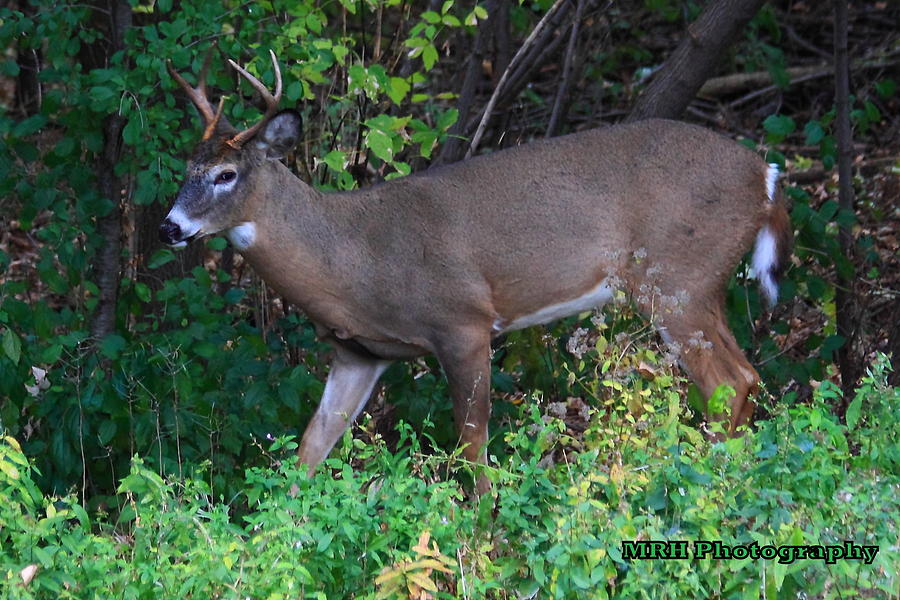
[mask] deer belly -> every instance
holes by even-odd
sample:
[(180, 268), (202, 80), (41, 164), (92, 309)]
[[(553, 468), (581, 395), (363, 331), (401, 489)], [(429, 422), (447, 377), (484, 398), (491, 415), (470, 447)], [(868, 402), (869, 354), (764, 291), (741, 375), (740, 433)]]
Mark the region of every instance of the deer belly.
[(548, 323), (571, 315), (601, 307), (614, 297), (615, 290), (604, 279), (597, 285), (580, 296), (562, 302), (550, 304), (530, 313), (517, 316), (510, 321), (502, 316), (498, 317), (493, 324), (494, 331), (501, 333), (525, 328), (535, 325)]

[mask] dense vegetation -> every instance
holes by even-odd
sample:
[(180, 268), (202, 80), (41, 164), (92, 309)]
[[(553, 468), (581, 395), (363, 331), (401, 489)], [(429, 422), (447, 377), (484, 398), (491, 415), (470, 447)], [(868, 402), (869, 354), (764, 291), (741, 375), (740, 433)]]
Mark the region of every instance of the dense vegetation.
[[(830, 5), (773, 1), (753, 19), (684, 116), (735, 137), (786, 167), (797, 244), (780, 305), (768, 313), (742, 268), (728, 289), (732, 326), (767, 384), (754, 432), (736, 440), (710, 445), (695, 414), (701, 401), (627, 301), (608, 313), (511, 334), (495, 351), (492, 494), (473, 500), (469, 470), (456, 453), (446, 386), (434, 360), (392, 366), (366, 417), (312, 479), (296, 471), (288, 457), (322, 390), (328, 355), (303, 316), (267, 289), (219, 237), (178, 253), (159, 247), (155, 231), (179, 184), (199, 121), (166, 71), (165, 59), (190, 77), (215, 41), (209, 87), (228, 96), (225, 111), (232, 124), (259, 117), (249, 89), (240, 87), (222, 59), (231, 56), (271, 84), (268, 49), (277, 53), (286, 81), (283, 103), (304, 113), (304, 140), (289, 163), (302, 178), (326, 189), (351, 189), (462, 157), (493, 91), (500, 90), (479, 149), (490, 150), (622, 119), (705, 4), (691, 1), (474, 3), (379, 0), (237, 2), (22, 2), (0, 7), (0, 207), (0, 596), (12, 598), (535, 597), (898, 597), (899, 400), (890, 366), (900, 352), (897, 243), (900, 124), (896, 83), (898, 6), (883, 2), (852, 3), (850, 35), (855, 210), (841, 209), (833, 176), (838, 153), (830, 66), (832, 23)], [(627, 561), (620, 556), (623, 539), (717, 539), (729, 544), (878, 544), (876, 561)], [(523, 42), (548, 14), (541, 34)], [(297, 480), (301, 491), (292, 499), (285, 491)]]

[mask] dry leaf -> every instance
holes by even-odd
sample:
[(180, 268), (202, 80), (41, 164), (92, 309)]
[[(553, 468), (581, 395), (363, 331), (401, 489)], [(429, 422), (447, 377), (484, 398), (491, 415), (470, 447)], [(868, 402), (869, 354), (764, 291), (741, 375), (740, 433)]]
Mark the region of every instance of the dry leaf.
[(20, 577), (22, 578), (24, 586), (28, 586), (35, 576), (38, 570), (38, 566), (35, 564), (31, 564), (23, 568), (20, 572)]

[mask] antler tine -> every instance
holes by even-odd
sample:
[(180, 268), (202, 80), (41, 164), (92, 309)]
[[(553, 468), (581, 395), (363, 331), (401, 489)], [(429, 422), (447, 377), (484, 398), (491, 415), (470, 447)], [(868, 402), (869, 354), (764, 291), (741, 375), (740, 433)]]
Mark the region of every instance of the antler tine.
[(234, 61), (229, 59), (229, 64), (244, 77), (261, 96), (264, 100), (267, 106), (265, 114), (257, 123), (235, 135), (228, 143), (231, 147), (238, 148), (255, 135), (276, 112), (282, 95), (282, 78), (280, 68), (274, 52), (269, 50), (275, 73), (276, 85), (274, 97), (258, 79)]
[(192, 87), (186, 81), (174, 68), (171, 59), (167, 59), (167, 66), (170, 74), (182, 88), (195, 105), (206, 123), (207, 129), (213, 128), (221, 113), (214, 111), (206, 95), (206, 73), (210, 64), (211, 53), (209, 53), (205, 59), (199, 78), (197, 87)]

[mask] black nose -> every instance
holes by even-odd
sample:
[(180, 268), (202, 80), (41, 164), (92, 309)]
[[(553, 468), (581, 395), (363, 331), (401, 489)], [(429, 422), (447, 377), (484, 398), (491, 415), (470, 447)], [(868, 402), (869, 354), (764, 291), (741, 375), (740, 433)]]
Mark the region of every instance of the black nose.
[(162, 242), (168, 244), (175, 244), (182, 241), (182, 233), (180, 227), (176, 224), (168, 219), (165, 219), (162, 223), (159, 230), (159, 237)]

